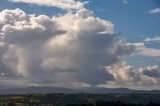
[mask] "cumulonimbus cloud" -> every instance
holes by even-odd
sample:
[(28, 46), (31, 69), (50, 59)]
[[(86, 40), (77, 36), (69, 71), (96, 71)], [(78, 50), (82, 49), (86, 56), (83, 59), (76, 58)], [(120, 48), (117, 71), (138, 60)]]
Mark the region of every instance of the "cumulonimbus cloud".
[[(80, 10), (75, 13), (68, 13), (62, 16), (50, 18), (50, 17), (42, 15), (38, 16), (30, 15), (19, 9), (13, 10), (5, 10), (0, 13), (1, 17), (0, 24), (0, 31), (3, 35), (2, 42), (6, 42), (5, 49), (5, 53), (1, 56), (4, 64), (11, 69), (14, 74), (25, 78), (30, 80), (35, 83), (72, 83), (76, 82), (90, 84), (88, 85), (93, 85), (104, 82), (112, 77), (104, 71), (104, 67), (113, 64), (120, 59), (117, 58), (120, 55), (124, 55), (130, 53), (130, 49), (123, 48), (124, 53), (120, 51), (123, 46), (119, 46), (118, 41), (118, 37), (114, 32), (113, 23), (94, 17), (91, 12), (85, 9)], [(101, 34), (98, 32), (105, 32), (105, 34)]]
[[(52, 18), (45, 15), (36, 16), (32, 14), (26, 14), (23, 10), (19, 9), (11, 10), (3, 10), (0, 14), (0, 42), (3, 42), (0, 47), (0, 60), (1, 58), (0, 66), (5, 65), (6, 69), (10, 69), (10, 73), (8, 70), (6, 75), (0, 76), (1, 82), (3, 85), (7, 80), (7, 84), (11, 83), (17, 85), (20, 83), (16, 80), (22, 79), (21, 87), (24, 83), (24, 85), (58, 86), (65, 87), (83, 87), (98, 86), (107, 82), (107, 84), (114, 83), (118, 80), (122, 80), (123, 82), (121, 86), (125, 85), (129, 86), (129, 83), (136, 84), (137, 86), (141, 86), (146, 85), (145, 82), (150, 81), (149, 79), (141, 80), (143, 76), (151, 78), (157, 82), (157, 75), (154, 79), (155, 72), (147, 71), (139, 71), (136, 73), (134, 68), (128, 65), (122, 63), (122, 62), (118, 57), (131, 55), (138, 48), (143, 47), (133, 44), (128, 44), (122, 43), (120, 37), (115, 33), (114, 29), (114, 25), (110, 22), (99, 18), (94, 16), (92, 12), (84, 8), (79, 10), (74, 13), (70, 12), (60, 16), (53, 16)], [(153, 81), (149, 85), (159, 84), (157, 83), (152, 83)], [(144, 83), (138, 85), (137, 83), (141, 83), (143, 81)], [(10, 80), (12, 76), (13, 80)]]

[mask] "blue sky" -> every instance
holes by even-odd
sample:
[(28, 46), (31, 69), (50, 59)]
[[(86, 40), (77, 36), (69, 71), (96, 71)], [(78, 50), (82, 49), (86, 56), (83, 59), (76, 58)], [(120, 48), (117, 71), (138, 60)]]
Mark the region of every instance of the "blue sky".
[[(129, 4), (123, 4), (121, 0), (102, 0), (97, 2), (96, 0), (89, 4), (89, 8), (93, 11), (94, 11), (96, 15), (102, 18), (107, 20), (111, 20), (115, 25), (115, 27), (116, 31), (122, 33), (122, 37), (123, 36), (129, 41), (133, 42), (138, 41), (140, 41), (144, 38), (141, 38), (141, 36), (148, 37), (148, 36), (152, 37), (158, 35), (159, 35), (160, 31), (159, 29), (160, 27), (160, 23), (159, 18), (160, 20), (160, 15), (158, 14), (149, 14), (148, 11), (159, 6), (159, 3), (154, 0), (142, 0), (138, 1), (134, 0), (129, 0), (128, 3)], [(98, 8), (102, 10), (104, 11), (99, 11), (94, 8)]]
[[(92, 10), (95, 14), (103, 19), (109, 20), (114, 23), (115, 27), (115, 30), (121, 34), (121, 36), (129, 42), (143, 42), (144, 38), (147, 37), (151, 37), (160, 36), (160, 14), (150, 14), (149, 11), (155, 8), (156, 8), (160, 7), (160, 1), (158, 0), (128, 0), (128, 4), (124, 4), (122, 0), (94, 0), (87, 6), (89, 6), (88, 8)], [(160, 64), (160, 59), (156, 57), (155, 56), (156, 60), (155, 61), (154, 57), (138, 56), (131, 56), (133, 57), (128, 57), (124, 59), (129, 62), (131, 64), (135, 65), (139, 67), (143, 65), (143, 66), (148, 65)], [(160, 43), (154, 42), (150, 42), (145, 44), (148, 47), (160, 49)], [(141, 62), (141, 64), (138, 63)]]
[[(118, 33), (118, 35), (121, 39), (121, 40), (129, 45), (136, 45), (138, 44), (137, 48), (141, 50), (143, 50), (138, 54), (136, 54), (119, 57), (120, 59), (121, 60), (136, 68), (140, 68), (150, 66), (160, 65), (160, 12), (160, 0), (90, 0), (86, 5), (85, 3), (85, 8), (93, 12), (95, 17), (99, 17), (101, 19), (112, 22), (114, 26), (114, 32)], [(36, 16), (43, 15), (49, 16), (50, 18), (53, 16), (62, 16), (69, 11), (66, 9), (62, 9), (55, 6), (38, 5), (33, 3), (17, 3), (6, 0), (0, 0), (0, 11), (2, 11), (5, 9), (9, 9), (13, 10), (14, 9), (19, 8), (22, 10), (27, 14), (36, 14)], [(79, 0), (81, 2), (86, 0)], [(157, 8), (157, 12), (152, 12), (156, 10)], [(122, 64), (122, 66), (125, 65), (126, 64)]]

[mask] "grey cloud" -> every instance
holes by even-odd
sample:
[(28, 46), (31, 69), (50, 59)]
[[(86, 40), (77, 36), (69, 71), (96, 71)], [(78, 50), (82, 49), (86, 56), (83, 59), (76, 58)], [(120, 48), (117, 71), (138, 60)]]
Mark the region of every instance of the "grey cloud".
[(160, 70), (159, 66), (152, 66), (154, 67), (149, 67), (143, 68), (142, 67), (141, 72), (146, 75), (154, 78), (155, 77), (156, 78), (160, 77)]
[(134, 56), (135, 55), (140, 55), (152, 57), (160, 57), (160, 49), (154, 48), (149, 48), (144, 45), (146, 44), (142, 42), (140, 43), (128, 43), (126, 44), (135, 48)]
[(136, 68), (133, 66), (131, 66), (124, 62), (120, 61), (113, 65), (106, 67), (106, 71), (110, 73), (113, 76), (114, 80), (109, 80), (105, 83), (107, 84), (100, 84), (99, 87), (107, 87), (112, 88), (112, 87), (116, 88), (121, 87), (126, 87), (132, 89), (145, 89), (149, 90), (160, 89), (160, 85), (159, 87), (160, 81), (160, 74), (159, 67), (157, 66), (142, 68)]

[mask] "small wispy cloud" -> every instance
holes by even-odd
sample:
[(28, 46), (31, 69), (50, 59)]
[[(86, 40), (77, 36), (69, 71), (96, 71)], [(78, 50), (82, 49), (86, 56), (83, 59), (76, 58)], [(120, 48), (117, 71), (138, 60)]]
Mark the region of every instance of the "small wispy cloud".
[(151, 57), (160, 57), (160, 49), (153, 48), (149, 48), (145, 46), (145, 43), (141, 43), (143, 42), (139, 43), (130, 43), (126, 44), (134, 47), (136, 48), (135, 52), (136, 51), (134, 55), (139, 55)]
[(160, 42), (160, 37), (157, 37), (151, 38), (148, 37), (143, 40), (146, 42)]
[(123, 5), (124, 4), (128, 4), (128, 0), (122, 0)]
[(75, 10), (81, 9), (85, 6), (83, 5), (89, 2), (88, 1), (82, 2), (80, 2), (72, 0), (10, 0), (8, 1), (19, 3), (24, 3), (35, 4), (44, 6), (55, 7), (68, 10), (73, 9), (77, 9)]
[(151, 10), (148, 12), (151, 14), (160, 14), (160, 8), (156, 8)]
[(95, 7), (95, 11), (100, 12), (105, 12), (107, 10), (103, 9), (105, 8)]

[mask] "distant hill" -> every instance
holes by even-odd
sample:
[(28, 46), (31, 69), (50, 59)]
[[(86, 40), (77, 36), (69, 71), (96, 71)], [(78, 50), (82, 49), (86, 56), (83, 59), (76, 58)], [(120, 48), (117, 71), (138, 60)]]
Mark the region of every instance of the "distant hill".
[(79, 93), (80, 91), (72, 89), (64, 88), (50, 87), (27, 87), (23, 88), (14, 88), (2, 89), (0, 90), (0, 94), (27, 94), (30, 93), (28, 94), (35, 93)]
[(156, 94), (160, 94), (160, 90), (134, 90), (126, 88), (92, 88), (90, 89), (86, 89), (86, 92), (95, 93), (101, 93), (99, 94), (103, 93), (101, 94), (106, 93), (147, 93)]
[(133, 90), (126, 88), (91, 88), (75, 89), (66, 88), (50, 87), (26, 87), (22, 88), (6, 88), (0, 89), (0, 94), (21, 94), (36, 93), (91, 93), (95, 94), (93, 93), (97, 94), (110, 93), (145, 93), (156, 94), (160, 94), (160, 91), (156, 90), (151, 91), (141, 90)]

